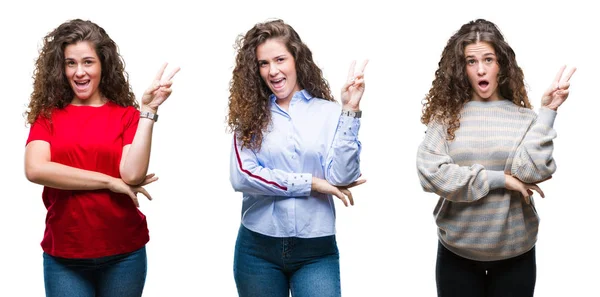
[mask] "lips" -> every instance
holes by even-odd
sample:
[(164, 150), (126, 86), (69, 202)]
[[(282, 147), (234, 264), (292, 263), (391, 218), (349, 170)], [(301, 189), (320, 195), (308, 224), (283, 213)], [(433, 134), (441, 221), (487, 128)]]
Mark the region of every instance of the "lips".
[(478, 84), (479, 88), (483, 90), (487, 89), (489, 85), (489, 81), (485, 80), (482, 80), (478, 82)]
[(79, 90), (86, 90), (89, 85), (91, 81), (89, 80), (83, 80), (79, 81), (74, 81), (75, 88)]
[(278, 79), (274, 79), (270, 80), (271, 84), (272, 85), (274, 89), (278, 90), (282, 89), (285, 85), (286, 79), (284, 78), (280, 78)]

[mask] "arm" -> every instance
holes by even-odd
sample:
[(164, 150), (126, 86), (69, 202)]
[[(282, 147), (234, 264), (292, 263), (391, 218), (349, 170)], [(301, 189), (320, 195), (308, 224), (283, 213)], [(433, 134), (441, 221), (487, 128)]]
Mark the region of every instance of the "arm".
[[(152, 133), (155, 120), (145, 118), (137, 123), (137, 129), (131, 145), (124, 145), (120, 166), (120, 174), (123, 180), (128, 184), (133, 185), (137, 185), (141, 183), (145, 180), (149, 165), (152, 139)], [(141, 112), (149, 112), (157, 115), (158, 108), (170, 95), (172, 91), (171, 87), (173, 82), (172, 79), (179, 70), (179, 68), (174, 69), (164, 80), (162, 77), (167, 66), (166, 62), (160, 69), (151, 85), (145, 92), (142, 98), (142, 103)], [(125, 139), (126, 144), (128, 139)]]
[(511, 170), (511, 174), (524, 182), (531, 183), (547, 179), (556, 169), (556, 165), (552, 157), (553, 145), (552, 141), (556, 136), (553, 125), (557, 110), (565, 101), (569, 96), (570, 79), (576, 70), (576, 68), (572, 68), (563, 76), (566, 66), (562, 66), (559, 70), (550, 86), (544, 93), (541, 100), (541, 106), (538, 117), (533, 126), (527, 133), (522, 143), (518, 148), (513, 159), (513, 164)]
[(421, 185), (425, 191), (435, 193), (448, 200), (455, 202), (473, 202), (486, 196), (490, 190), (505, 187), (505, 177), (503, 171), (498, 171), (486, 170), (481, 164), (474, 164), (470, 166), (461, 166), (454, 164), (452, 159), (448, 154), (448, 149), (446, 137), (446, 130), (444, 126), (440, 124), (431, 122), (428, 126), (427, 132), (425, 138), (419, 147), (417, 157), (417, 169)]
[(108, 189), (112, 183), (115, 183), (116, 178), (100, 173), (76, 168), (64, 165), (59, 163), (51, 162), (50, 147), (48, 142), (40, 140), (36, 140), (28, 143), (26, 147), (25, 162), (25, 173), (28, 180), (34, 183), (58, 189), (67, 190), (87, 190)]
[(539, 112), (539, 116), (525, 136), (522, 142), (517, 149), (513, 158), (511, 170), (511, 175), (526, 183), (535, 183), (548, 178), (556, 171), (556, 165), (552, 155), (553, 151), (553, 139), (556, 138), (556, 132), (552, 127), (556, 116), (556, 112), (548, 108), (542, 107)]
[[(361, 150), (361, 144), (358, 140), (358, 131), (360, 127), (360, 120), (349, 116), (341, 115), (338, 124), (332, 145), (328, 153), (325, 166), (325, 179), (333, 185), (340, 186), (347, 185), (357, 180), (360, 176), (360, 161), (359, 157)], [(360, 112), (360, 103), (365, 90), (364, 73), (368, 60), (365, 60), (356, 73), (355, 70), (356, 61), (352, 62), (348, 72), (347, 81), (342, 88), (341, 95), (342, 111)]]
[(358, 138), (358, 133), (360, 126), (360, 119), (351, 117), (341, 114), (333, 142), (327, 156), (325, 167), (325, 179), (333, 185), (340, 186), (347, 185), (357, 180), (361, 176), (360, 167), (360, 160), (361, 144)]
[(230, 181), (235, 191), (242, 192), (250, 194), (293, 197), (309, 196), (313, 179), (311, 173), (290, 173), (275, 169), (269, 169), (262, 166), (259, 162), (255, 153), (251, 150), (247, 148), (242, 148), (234, 134), (230, 163)]

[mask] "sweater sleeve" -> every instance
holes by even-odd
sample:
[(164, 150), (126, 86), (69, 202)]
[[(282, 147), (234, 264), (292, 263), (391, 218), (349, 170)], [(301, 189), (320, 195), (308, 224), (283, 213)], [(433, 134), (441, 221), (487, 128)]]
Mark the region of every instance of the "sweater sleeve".
[(520, 180), (527, 183), (535, 183), (550, 177), (556, 170), (556, 165), (553, 156), (553, 139), (557, 136), (556, 132), (553, 128), (553, 124), (556, 116), (556, 111), (546, 108), (541, 108), (538, 116), (527, 132), (522, 142), (518, 147), (513, 159), (511, 170), (511, 174)]
[(504, 172), (498, 171), (486, 170), (483, 165), (478, 164), (474, 164), (470, 166), (461, 166), (454, 164), (453, 159), (449, 156), (448, 149), (447, 135), (445, 126), (438, 123), (431, 122), (428, 126), (425, 138), (419, 147), (417, 157), (417, 170), (421, 185), (424, 191), (435, 193), (448, 200), (455, 202), (472, 202), (480, 199), (486, 196), (490, 190), (504, 187), (505, 183)]

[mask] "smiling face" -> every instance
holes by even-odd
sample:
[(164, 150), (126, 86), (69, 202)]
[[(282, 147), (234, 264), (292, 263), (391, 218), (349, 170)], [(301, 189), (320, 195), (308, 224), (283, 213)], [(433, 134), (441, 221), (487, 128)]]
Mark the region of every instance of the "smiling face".
[(74, 44), (67, 45), (64, 50), (65, 62), (65, 75), (75, 95), (70, 104), (81, 105), (101, 105), (103, 101), (99, 90), (99, 86), (101, 78), (101, 62), (97, 55), (93, 45), (89, 42), (85, 41), (81, 41)]
[(467, 75), (473, 91), (471, 100), (476, 101), (495, 101), (501, 99), (498, 92), (498, 74), (500, 69), (497, 60), (496, 54), (494, 49), (488, 42), (478, 42), (476, 43), (467, 45), (465, 48), (466, 69)]
[(294, 57), (287, 49), (284, 43), (277, 39), (268, 39), (256, 48), (256, 55), (258, 63), (260, 75), (263, 80), (280, 102), (289, 102), (295, 93), (300, 90), (297, 80), (297, 76)]

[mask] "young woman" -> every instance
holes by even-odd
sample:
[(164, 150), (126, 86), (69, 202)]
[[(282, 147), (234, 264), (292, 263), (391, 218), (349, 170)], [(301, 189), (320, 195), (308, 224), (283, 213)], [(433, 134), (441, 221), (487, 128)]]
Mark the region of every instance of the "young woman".
[(421, 121), (427, 125), (427, 133), (418, 151), (417, 162), (418, 174), (424, 190), (441, 196), (434, 211), (439, 237), (436, 276), (439, 296), (533, 296), (536, 274), (534, 246), (536, 242), (539, 221), (532, 198), (533, 190), (545, 195), (536, 184), (550, 178), (557, 168), (552, 156), (553, 141), (557, 134), (552, 127), (558, 108), (569, 96), (569, 80), (574, 72), (574, 68), (563, 77), (565, 66), (561, 68), (552, 84), (543, 96), (539, 113), (533, 112), (525, 89), (523, 72), (517, 64), (514, 53), (495, 24), (481, 19), (464, 24), (449, 40), (444, 50), (431, 88), (426, 98)]
[(102, 28), (91, 22), (77, 19), (65, 22), (46, 36), (36, 66), (34, 77), (34, 90), (31, 97), (27, 119), (31, 126), (26, 148), (25, 163), (26, 176), (30, 181), (44, 186), (42, 197), (47, 210), (46, 227), (42, 243), (46, 296), (118, 297), (141, 296), (146, 276), (146, 258), (145, 245), (149, 239), (146, 218), (138, 209), (137, 192), (151, 198), (142, 186), (156, 181), (154, 174), (147, 175), (153, 126), (158, 117), (157, 109), (171, 94), (172, 79), (179, 68), (163, 79), (163, 73), (167, 65), (163, 65), (152, 84), (144, 93), (140, 111), (130, 87), (124, 65), (115, 43)]
[(333, 195), (342, 200), (346, 206), (354, 202), (348, 188), (365, 182), (360, 179), (359, 158), (361, 146), (357, 138), (361, 113), (359, 106), (364, 90), (364, 71), (366, 61), (356, 74), (353, 63), (341, 96), (342, 106), (334, 102), (328, 84), (312, 58), (312, 53), (292, 27), (279, 20), (257, 24), (238, 40), (236, 64), (231, 81), (228, 124), (234, 133), (230, 167), (230, 179), (234, 189), (243, 193), (242, 220), (235, 249), (234, 274), (239, 296), (289, 296), (289, 291), (294, 296), (340, 296), (339, 256), (335, 236), (335, 212)]

